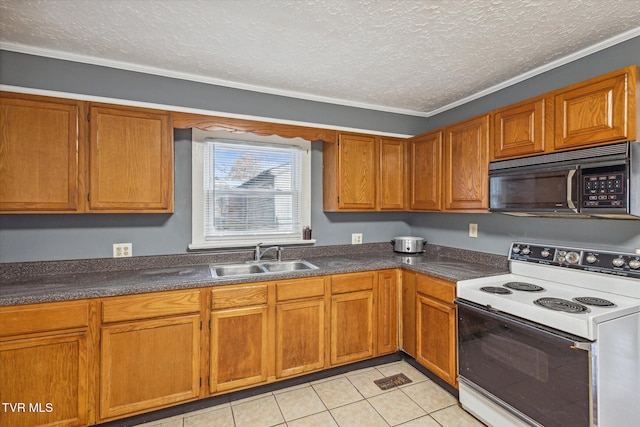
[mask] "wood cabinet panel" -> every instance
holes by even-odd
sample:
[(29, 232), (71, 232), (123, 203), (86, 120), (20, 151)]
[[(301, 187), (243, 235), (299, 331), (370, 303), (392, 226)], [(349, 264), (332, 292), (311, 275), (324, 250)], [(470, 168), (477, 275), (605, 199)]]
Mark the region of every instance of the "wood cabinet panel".
[(398, 272), (395, 270), (386, 270), (378, 273), (377, 294), (377, 302), (376, 306), (377, 312), (377, 324), (376, 353), (377, 355), (396, 352), (398, 349), (398, 308), (398, 282), (397, 278)]
[(17, 405), (21, 403), (26, 406), (18, 411), (3, 410), (0, 419), (0, 424), (4, 426), (24, 427), (41, 426), (82, 426), (88, 424), (88, 362), (87, 349), (88, 341), (86, 331), (76, 333), (64, 333), (41, 337), (0, 342), (0, 401)]
[(416, 311), (417, 323), (416, 360), (428, 369), (450, 384), (457, 387), (457, 375), (456, 334), (456, 307), (418, 294)]
[(406, 141), (399, 139), (381, 138), (379, 145), (380, 161), (379, 172), (379, 181), (378, 186), (379, 190), (380, 210), (393, 210), (397, 211), (404, 210), (406, 206), (407, 172), (406, 163)]
[(120, 211), (173, 212), (173, 160), (172, 137), (168, 113), (152, 110), (128, 108), (123, 109), (95, 104), (90, 107), (90, 176), (89, 189), (90, 193), (89, 206), (92, 211)]
[(416, 293), (417, 273), (409, 271), (403, 271), (402, 276), (402, 292), (401, 296), (402, 310), (402, 350), (415, 358), (416, 352)]
[(635, 139), (636, 127), (636, 97), (635, 90), (637, 75), (636, 66), (628, 68), (580, 83), (561, 90), (555, 93), (555, 150), (579, 147), (606, 142), (624, 141), (630, 139)]
[(20, 95), (3, 92), (0, 95), (0, 212), (11, 213), (31, 212), (48, 213), (76, 212), (79, 208), (78, 194), (80, 186), (80, 152), (79, 139), (80, 135), (79, 116), (82, 104), (77, 101), (65, 99)]
[(361, 291), (332, 296), (331, 307), (331, 364), (334, 365), (346, 363), (373, 357), (373, 291)]
[(71, 301), (52, 303), (34, 304), (10, 307), (0, 307), (0, 337), (56, 331), (66, 329), (87, 328), (89, 323), (89, 306), (87, 301), (82, 300), (80, 301)]
[(325, 308), (324, 298), (309, 301), (293, 302), (278, 305), (276, 309), (276, 377), (281, 378), (321, 369), (325, 367), (325, 343), (326, 339)]
[(278, 302), (296, 299), (318, 297), (324, 296), (325, 292), (325, 279), (321, 277), (317, 278), (302, 279), (279, 282), (276, 285), (276, 296)]
[(453, 304), (456, 296), (456, 283), (440, 279), (431, 276), (419, 275), (417, 277), (417, 292), (426, 296), (440, 300), (447, 303)]
[(372, 290), (374, 281), (374, 272), (368, 271), (369, 272), (352, 273), (337, 275), (331, 277), (331, 290), (332, 294), (346, 293), (364, 290)]
[(199, 396), (200, 376), (200, 318), (198, 314), (109, 325), (101, 327), (100, 416), (102, 420), (133, 414), (194, 399)]
[(104, 323), (118, 322), (157, 317), (198, 312), (200, 309), (200, 294), (198, 290), (192, 291), (166, 292), (131, 296), (113, 297), (102, 301), (102, 319)]
[(256, 305), (266, 305), (268, 300), (268, 287), (265, 283), (258, 285), (254, 285), (227, 287), (216, 288), (211, 291), (212, 305), (212, 309), (216, 310), (219, 309), (240, 307)]
[(441, 211), (442, 205), (442, 131), (436, 131), (413, 138), (409, 140), (409, 163), (410, 183), (409, 210)]
[(488, 114), (450, 126), (445, 129), (444, 156), (444, 174), (445, 210), (467, 210), (487, 212), (488, 206), (488, 137), (489, 125)]
[(497, 110), (492, 114), (493, 120), (493, 130), (491, 160), (503, 159), (522, 156), (539, 154), (550, 151), (553, 146), (553, 101), (551, 97), (547, 96), (530, 100)]
[(216, 311), (212, 312), (211, 317), (210, 357), (210, 389), (212, 393), (225, 391), (266, 382), (268, 366), (268, 310), (266, 306), (259, 306)]

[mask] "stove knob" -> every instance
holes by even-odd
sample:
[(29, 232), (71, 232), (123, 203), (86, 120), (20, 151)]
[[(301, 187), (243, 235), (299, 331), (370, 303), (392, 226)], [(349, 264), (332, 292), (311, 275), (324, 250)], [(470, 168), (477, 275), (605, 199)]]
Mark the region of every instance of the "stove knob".
[(580, 255), (576, 252), (570, 251), (572, 252), (568, 252), (565, 257), (567, 263), (568, 262), (570, 264), (574, 264), (578, 262), (580, 258)]
[(524, 247), (526, 248), (523, 248), (521, 252), (523, 255), (527, 255), (530, 254), (531, 251), (529, 247)]
[(586, 258), (587, 263), (592, 264), (596, 263), (598, 259), (597, 258), (594, 254), (588, 254)]
[(622, 257), (618, 257), (613, 259), (612, 263), (614, 267), (623, 267), (625, 264), (625, 262), (623, 258)]
[(636, 269), (640, 269), (640, 260), (636, 259), (634, 259), (629, 261), (629, 266), (630, 268), (635, 270)]
[(516, 254), (520, 253), (520, 249), (517, 245), (516, 247), (513, 247), (512, 251), (514, 251), (512, 252)]
[(547, 249), (543, 249), (541, 252), (541, 256), (544, 258), (546, 258), (550, 256), (550, 251)]

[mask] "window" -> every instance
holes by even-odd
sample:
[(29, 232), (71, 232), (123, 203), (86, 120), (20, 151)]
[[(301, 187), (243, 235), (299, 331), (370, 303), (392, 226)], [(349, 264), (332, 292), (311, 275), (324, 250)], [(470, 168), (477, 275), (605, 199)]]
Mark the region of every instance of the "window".
[(237, 135), (224, 132), (206, 132), (194, 129), (192, 157), (192, 197), (192, 240), (191, 249), (206, 248), (253, 246), (257, 243), (280, 244), (311, 243), (302, 239), (302, 228), (310, 224), (310, 142), (299, 138), (291, 139), (276, 137), (260, 137), (256, 135)]

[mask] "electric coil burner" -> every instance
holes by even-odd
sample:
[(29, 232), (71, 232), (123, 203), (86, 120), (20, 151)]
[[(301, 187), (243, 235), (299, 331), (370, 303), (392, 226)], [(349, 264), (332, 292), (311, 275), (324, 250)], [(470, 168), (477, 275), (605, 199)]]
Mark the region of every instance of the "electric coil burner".
[(459, 395), (461, 406), (490, 426), (580, 427), (635, 427), (640, 416), (640, 372), (637, 368), (640, 361), (640, 254), (560, 247), (537, 244), (513, 243), (509, 253), (510, 273), (457, 282)]
[(505, 287), (516, 290), (530, 292), (539, 292), (544, 290), (544, 288), (540, 286), (525, 282), (509, 282), (502, 285)]
[(540, 306), (550, 309), (558, 311), (562, 311), (570, 313), (576, 313), (585, 312), (589, 310), (586, 306), (575, 302), (559, 298), (541, 298), (534, 301), (534, 303)]

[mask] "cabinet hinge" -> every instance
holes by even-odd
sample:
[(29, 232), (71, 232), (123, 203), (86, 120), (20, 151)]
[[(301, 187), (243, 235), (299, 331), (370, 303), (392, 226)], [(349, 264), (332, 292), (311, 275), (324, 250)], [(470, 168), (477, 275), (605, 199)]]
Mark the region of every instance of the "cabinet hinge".
[(200, 376), (199, 381), (199, 386), (202, 387), (202, 379)]
[(209, 318), (208, 327), (210, 331), (212, 328), (211, 318), (210, 320)]
[(340, 203), (340, 198), (338, 195), (337, 199), (337, 203)]
[(90, 195), (90, 191), (87, 195), (87, 201), (91, 202), (89, 201), (91, 201)]
[(199, 329), (202, 330), (202, 325), (203, 325), (201, 320), (199, 323)]
[(89, 112), (88, 114), (87, 112), (87, 121), (91, 122), (90, 121), (90, 117), (91, 117)]

